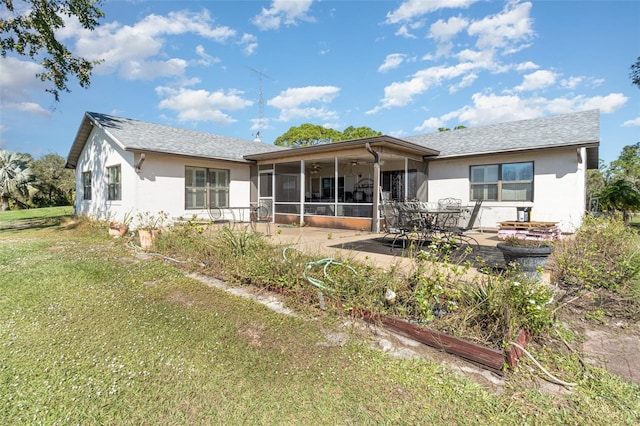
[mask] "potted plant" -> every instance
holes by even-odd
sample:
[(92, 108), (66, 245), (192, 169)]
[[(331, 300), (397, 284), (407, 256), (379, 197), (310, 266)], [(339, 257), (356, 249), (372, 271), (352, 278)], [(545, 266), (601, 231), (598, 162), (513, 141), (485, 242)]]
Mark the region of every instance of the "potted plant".
[(149, 212), (139, 213), (137, 216), (137, 229), (140, 242), (140, 246), (144, 249), (151, 248), (156, 237), (161, 232), (161, 228), (168, 216), (166, 212), (161, 211), (156, 214), (153, 214)]
[(515, 263), (518, 267), (527, 277), (537, 281), (541, 280), (541, 272), (546, 264), (548, 258), (554, 250), (554, 246), (553, 241), (547, 240), (532, 240), (514, 237), (508, 237), (502, 242), (497, 244), (497, 248), (502, 252), (506, 264)]
[(131, 212), (126, 212), (121, 221), (109, 221), (109, 235), (113, 236), (114, 238), (118, 238), (124, 236), (128, 232), (130, 224), (131, 224), (132, 218)]

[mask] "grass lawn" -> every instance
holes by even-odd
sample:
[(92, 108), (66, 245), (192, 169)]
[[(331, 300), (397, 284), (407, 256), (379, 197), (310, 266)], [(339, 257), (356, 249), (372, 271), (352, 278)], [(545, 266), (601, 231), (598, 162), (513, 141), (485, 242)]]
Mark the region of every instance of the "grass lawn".
[(14, 221), (23, 220), (40, 219), (47, 218), (47, 219), (60, 217), (61, 216), (67, 216), (75, 214), (73, 206), (62, 206), (60, 207), (53, 207), (37, 209), (32, 209), (12, 210), (0, 212), (0, 223)]
[(400, 360), (368, 347), (367, 341), (354, 335), (341, 345), (331, 344), (326, 335), (335, 331), (335, 323), (329, 319), (282, 315), (250, 300), (239, 298), (186, 277), (182, 271), (155, 258), (140, 258), (123, 240), (108, 239), (106, 229), (66, 224), (15, 231), (0, 230), (0, 416), (5, 424), (420, 424), (636, 424), (640, 421), (640, 389), (600, 370), (590, 370), (571, 393), (559, 395), (544, 394), (516, 376), (499, 396), (429, 360)]

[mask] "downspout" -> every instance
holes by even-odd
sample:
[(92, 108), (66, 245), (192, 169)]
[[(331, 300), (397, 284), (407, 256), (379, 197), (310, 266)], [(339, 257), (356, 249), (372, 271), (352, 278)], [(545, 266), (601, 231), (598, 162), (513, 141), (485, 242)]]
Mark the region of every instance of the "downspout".
[(373, 155), (374, 159), (373, 188), (373, 196), (372, 198), (373, 204), (372, 224), (371, 231), (377, 234), (380, 230), (380, 216), (379, 212), (380, 192), (380, 158), (378, 153), (371, 148), (370, 143), (366, 142), (365, 147), (369, 153)]

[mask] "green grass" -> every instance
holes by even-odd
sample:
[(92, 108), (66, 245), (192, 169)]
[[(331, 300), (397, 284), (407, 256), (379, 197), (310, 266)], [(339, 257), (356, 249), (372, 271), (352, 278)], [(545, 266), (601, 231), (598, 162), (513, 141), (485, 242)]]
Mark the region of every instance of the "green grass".
[(73, 214), (74, 210), (73, 206), (62, 206), (60, 207), (55, 207), (35, 209), (10, 210), (0, 212), (0, 223), (12, 221), (37, 219), (50, 218), (56, 218), (62, 216), (68, 216)]
[(250, 300), (242, 299), (189, 278), (173, 265), (138, 257), (125, 241), (109, 239), (105, 230), (94, 226), (71, 224), (66, 227), (53, 226), (0, 234), (0, 416), (5, 424), (449, 424), (637, 424), (640, 420), (640, 389), (598, 370), (590, 371), (570, 395), (549, 395), (537, 391), (518, 374), (499, 396), (440, 365), (424, 360), (398, 360), (368, 346), (368, 341), (354, 334), (342, 345), (331, 345), (325, 335), (335, 331), (335, 322), (320, 315), (313, 319), (279, 314)]

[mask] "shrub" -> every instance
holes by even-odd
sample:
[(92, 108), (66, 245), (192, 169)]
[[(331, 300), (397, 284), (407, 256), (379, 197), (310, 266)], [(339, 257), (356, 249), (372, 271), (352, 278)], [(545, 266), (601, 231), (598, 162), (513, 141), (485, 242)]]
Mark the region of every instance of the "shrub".
[(623, 221), (618, 218), (586, 216), (581, 226), (573, 237), (559, 241), (551, 258), (552, 262), (552, 280), (565, 285), (588, 289), (601, 288), (617, 291), (627, 288), (640, 273), (640, 238), (636, 231), (625, 225)]

